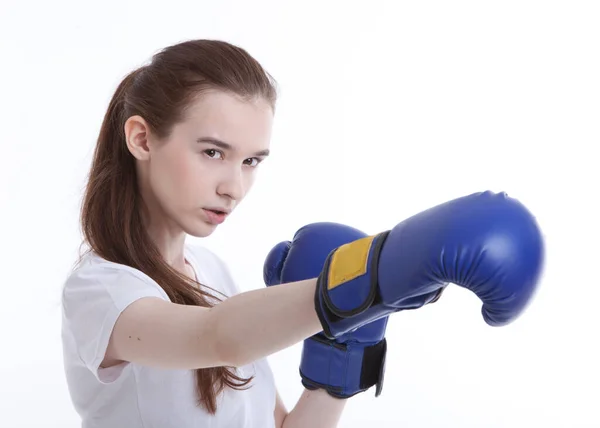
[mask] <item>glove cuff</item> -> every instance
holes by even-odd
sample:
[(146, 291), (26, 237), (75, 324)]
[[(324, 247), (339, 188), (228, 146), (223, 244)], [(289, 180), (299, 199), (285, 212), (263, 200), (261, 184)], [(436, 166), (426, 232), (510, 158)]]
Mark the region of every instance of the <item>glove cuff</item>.
[(323, 328), (323, 334), (330, 339), (334, 339), (350, 331), (377, 319), (387, 314), (385, 308), (381, 307), (381, 297), (379, 293), (378, 272), (380, 253), (390, 231), (386, 231), (376, 235), (365, 237), (341, 246), (329, 254), (317, 282), (314, 301), (317, 314)]
[(303, 385), (308, 389), (324, 389), (332, 396), (339, 398), (349, 398), (376, 385), (375, 397), (379, 396), (382, 390), (385, 371), (385, 359), (387, 351), (387, 343), (385, 338), (377, 343), (369, 344), (355, 342), (341, 343), (329, 340), (320, 333), (305, 340), (299, 369)]

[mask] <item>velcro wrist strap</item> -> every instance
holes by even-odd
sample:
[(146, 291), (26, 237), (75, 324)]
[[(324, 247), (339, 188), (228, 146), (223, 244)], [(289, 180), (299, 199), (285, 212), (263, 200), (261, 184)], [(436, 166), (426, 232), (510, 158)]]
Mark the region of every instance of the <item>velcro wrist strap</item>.
[(385, 358), (387, 350), (387, 344), (385, 339), (375, 344), (367, 345), (355, 342), (341, 343), (326, 339), (323, 335), (316, 335), (304, 341), (303, 350), (300, 367), (300, 373), (304, 386), (310, 389), (322, 388), (326, 390), (330, 395), (340, 398), (347, 398), (367, 390), (376, 384), (376, 397), (380, 394), (382, 389), (385, 370)]

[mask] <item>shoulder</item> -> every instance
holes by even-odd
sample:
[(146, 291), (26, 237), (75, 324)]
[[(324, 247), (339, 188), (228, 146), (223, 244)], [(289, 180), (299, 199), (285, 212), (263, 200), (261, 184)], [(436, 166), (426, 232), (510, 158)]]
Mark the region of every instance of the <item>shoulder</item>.
[(108, 261), (93, 253), (87, 253), (67, 276), (63, 284), (62, 297), (63, 305), (84, 300), (96, 299), (101, 296), (119, 306), (136, 298), (144, 296), (154, 296), (169, 299), (161, 287), (147, 275), (140, 271), (129, 266)]
[(241, 292), (228, 266), (222, 258), (212, 250), (203, 245), (196, 243), (191, 244), (186, 244), (186, 256), (195, 268), (201, 282), (205, 282), (209, 287), (218, 288), (230, 297)]

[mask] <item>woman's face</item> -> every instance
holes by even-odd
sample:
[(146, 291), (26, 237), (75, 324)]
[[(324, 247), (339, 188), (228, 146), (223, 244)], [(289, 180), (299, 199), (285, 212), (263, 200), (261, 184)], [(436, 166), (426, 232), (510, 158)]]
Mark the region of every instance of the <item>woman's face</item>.
[(259, 163), (268, 156), (273, 118), (273, 111), (268, 102), (262, 99), (248, 101), (224, 92), (212, 91), (203, 93), (188, 109), (184, 120), (175, 125), (168, 137), (160, 141), (147, 134), (147, 143), (144, 154), (136, 154), (142, 194), (150, 209), (150, 223), (155, 227), (177, 228), (193, 236), (202, 237), (210, 235), (240, 203), (253, 185)]

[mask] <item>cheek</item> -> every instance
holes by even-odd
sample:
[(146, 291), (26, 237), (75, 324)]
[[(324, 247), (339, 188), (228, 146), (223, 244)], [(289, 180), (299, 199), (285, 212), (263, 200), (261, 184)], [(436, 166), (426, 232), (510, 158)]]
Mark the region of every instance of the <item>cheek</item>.
[(246, 192), (248, 192), (254, 184), (256, 177), (257, 171), (255, 170), (249, 170), (245, 177), (245, 184), (244, 188), (246, 189)]
[(177, 153), (163, 153), (161, 157), (156, 157), (151, 165), (153, 186), (158, 197), (163, 203), (173, 207), (183, 207), (193, 203), (193, 188), (198, 179), (194, 176), (198, 173), (193, 161), (193, 155), (189, 153), (181, 152)]

